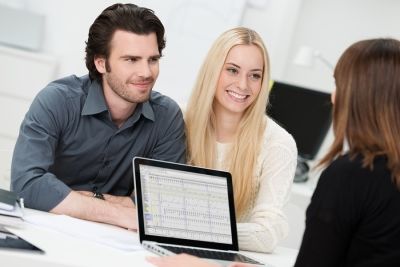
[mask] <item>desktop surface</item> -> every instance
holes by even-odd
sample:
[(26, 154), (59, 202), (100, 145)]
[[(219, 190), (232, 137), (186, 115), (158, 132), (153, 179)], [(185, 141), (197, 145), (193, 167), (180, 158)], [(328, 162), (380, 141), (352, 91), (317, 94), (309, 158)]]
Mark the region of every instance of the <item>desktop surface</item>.
[[(94, 266), (98, 267), (107, 266), (122, 266), (126, 265), (135, 266), (153, 266), (145, 260), (145, 256), (155, 256), (155, 255), (143, 249), (128, 251), (115, 248), (84, 239), (82, 239), (44, 227), (20, 221), (19, 219), (15, 218), (15, 223), (9, 218), (3, 218), (0, 215), (0, 223), (6, 222), (10, 225), (13, 224), (13, 227), (7, 227), (8, 230), (44, 250), (44, 255), (3, 250), (0, 250), (0, 257), (5, 266), (29, 266), (34, 267), (38, 266), (42, 267), (53, 266)], [(268, 254), (246, 252), (242, 252), (245, 254), (278, 267), (293, 266), (297, 254), (297, 250), (282, 247), (278, 247), (274, 253)], [(28, 209), (26, 209), (26, 216), (32, 215), (57, 216), (49, 213)], [(128, 234), (138, 236), (135, 232), (124, 230)], [(116, 233), (122, 229), (115, 229)], [(93, 223), (94, 226), (98, 223)]]

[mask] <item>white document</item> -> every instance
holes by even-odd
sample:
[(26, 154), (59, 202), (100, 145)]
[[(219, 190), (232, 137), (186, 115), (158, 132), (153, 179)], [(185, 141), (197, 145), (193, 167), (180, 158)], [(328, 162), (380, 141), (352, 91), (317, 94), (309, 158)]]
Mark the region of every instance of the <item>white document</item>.
[(24, 218), (25, 222), (44, 227), (50, 228), (74, 237), (88, 240), (119, 249), (127, 251), (141, 250), (143, 249), (139, 242), (138, 235), (130, 231), (115, 226), (93, 222), (79, 219), (64, 215), (46, 214), (26, 214)]

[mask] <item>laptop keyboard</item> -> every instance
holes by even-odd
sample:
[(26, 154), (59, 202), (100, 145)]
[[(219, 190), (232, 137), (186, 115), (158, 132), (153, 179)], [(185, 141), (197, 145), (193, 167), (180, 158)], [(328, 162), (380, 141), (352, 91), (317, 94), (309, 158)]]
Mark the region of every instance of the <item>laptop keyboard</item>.
[(220, 260), (229, 261), (234, 261), (255, 264), (262, 264), (258, 262), (241, 254), (232, 252), (217, 251), (211, 250), (207, 250), (199, 249), (184, 247), (178, 247), (158, 244), (158, 246), (159, 246), (172, 252), (177, 254), (184, 253), (203, 258)]

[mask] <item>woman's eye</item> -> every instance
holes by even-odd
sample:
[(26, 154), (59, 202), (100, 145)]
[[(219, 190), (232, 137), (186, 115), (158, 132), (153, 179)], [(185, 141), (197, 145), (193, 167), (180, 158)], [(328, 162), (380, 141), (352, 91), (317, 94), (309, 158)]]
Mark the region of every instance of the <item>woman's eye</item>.
[(257, 80), (261, 79), (261, 75), (257, 73), (254, 73), (250, 75), (250, 78), (253, 80)]
[(238, 70), (234, 68), (228, 68), (227, 70), (229, 73), (236, 74), (238, 73)]

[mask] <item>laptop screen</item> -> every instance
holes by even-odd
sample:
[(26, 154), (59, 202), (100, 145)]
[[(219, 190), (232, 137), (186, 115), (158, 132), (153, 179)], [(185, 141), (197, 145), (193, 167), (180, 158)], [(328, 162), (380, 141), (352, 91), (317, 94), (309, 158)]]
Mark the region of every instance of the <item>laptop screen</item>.
[(237, 246), (236, 223), (234, 216), (234, 209), (231, 177), (229, 173), (220, 171), (167, 162), (138, 158), (134, 158), (136, 192), (140, 238), (146, 240), (174, 244), (215, 248), (223, 249), (220, 247), (226, 245), (225, 249), (232, 249), (232, 246)]

